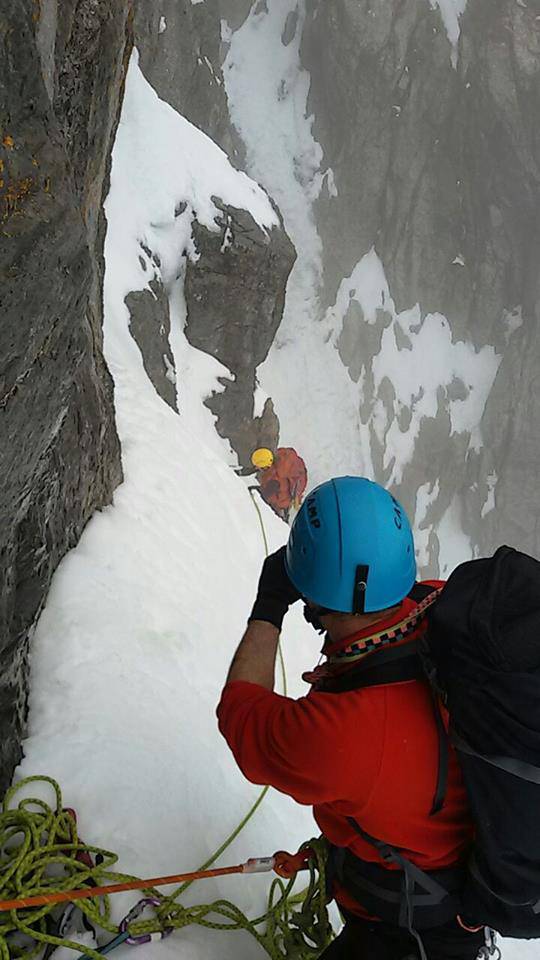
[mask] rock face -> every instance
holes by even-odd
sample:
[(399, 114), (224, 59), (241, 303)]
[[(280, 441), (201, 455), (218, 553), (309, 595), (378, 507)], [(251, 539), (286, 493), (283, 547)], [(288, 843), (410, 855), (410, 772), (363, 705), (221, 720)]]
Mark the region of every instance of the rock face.
[(64, 0), (60, 9), (55, 0), (5, 0), (2, 9), (0, 99), (4, 106), (0, 121), (0, 284), (2, 291), (2, 323), (0, 335), (0, 607), (2, 671), (0, 690), (0, 789), (5, 787), (20, 756), (20, 740), (25, 718), (28, 639), (58, 562), (76, 542), (93, 511), (108, 502), (121, 477), (120, 452), (114, 422), (111, 381), (101, 353), (101, 304), (103, 224), (102, 201), (107, 188), (109, 156), (118, 116), (125, 70), (131, 43), (129, 2), (111, 4), (103, 0)]
[(219, 232), (212, 232), (195, 223), (193, 234), (196, 248), (200, 255), (196, 262), (187, 260), (185, 288), (187, 309), (186, 336), (192, 345), (214, 356), (234, 374), (234, 380), (223, 380), (225, 391), (209, 399), (208, 405), (217, 417), (216, 427), (221, 436), (230, 439), (242, 465), (248, 467), (252, 450), (259, 445), (273, 444), (276, 440), (276, 419), (271, 406), (267, 405), (261, 418), (253, 419), (256, 367), (265, 359), (281, 320), (285, 295), (286, 281), (295, 260), (294, 248), (284, 231), (274, 228), (268, 235), (260, 229), (250, 214), (218, 203), (223, 212)]
[[(466, 340), (478, 349), (489, 343), (503, 359), (487, 402), (482, 425), (485, 446), (475, 452), (466, 433), (450, 435), (447, 407), (454, 391), (469, 389), (460, 381), (440, 394), (437, 414), (424, 419), (412, 459), (397, 491), (413, 514), (418, 489), (427, 482), (440, 485), (429, 510), (429, 523), (438, 523), (456, 495), (465, 530), (482, 553), (505, 541), (533, 552), (540, 550), (540, 509), (534, 485), (540, 466), (540, 445), (536, 432), (539, 403), (540, 353), (538, 348), (540, 224), (540, 144), (535, 127), (540, 105), (540, 25), (538, 4), (499, 0), (470, 0), (460, 21), (460, 41), (453, 55), (439, 10), (419, 0), (379, 3), (338, 0), (328, 5), (309, 0), (301, 48), (302, 64), (311, 72), (308, 111), (314, 115), (313, 133), (325, 152), (323, 168), (332, 168), (335, 190), (323, 189), (314, 209), (324, 248), (323, 304), (334, 304), (339, 284), (373, 246), (382, 260), (397, 312), (420, 305), (420, 324), (428, 313), (442, 313), (450, 323), (453, 342)], [(339, 349), (354, 378), (361, 364), (370, 369), (380, 348), (381, 323), (370, 327), (347, 316)], [(394, 411), (390, 382), (376, 394), (365, 384), (367, 399)], [(385, 479), (381, 455), (375, 448), (373, 459), (379, 479)], [(436, 565), (436, 544), (432, 542), (431, 566)], [(488, 499), (495, 488), (494, 510)]]
[[(185, 292), (187, 312), (185, 335), (192, 345), (214, 356), (231, 371), (233, 379), (223, 379), (224, 391), (209, 398), (207, 405), (215, 415), (218, 433), (229, 440), (242, 466), (249, 469), (251, 452), (257, 445), (276, 445), (280, 427), (271, 402), (266, 403), (260, 416), (254, 416), (255, 373), (257, 365), (265, 359), (281, 320), (287, 279), (295, 259), (295, 251), (284, 230), (275, 228), (267, 235), (246, 211), (234, 209), (216, 201), (223, 213), (215, 233), (193, 222), (193, 239), (198, 255), (197, 260), (186, 258)], [(230, 120), (221, 67), (221, 11), (218, 3), (193, 3), (189, 0), (166, 0), (158, 6), (151, 0), (138, 0), (136, 7), (135, 30), (141, 69), (160, 97), (224, 148), (233, 166), (243, 166), (244, 148)], [(140, 347), (146, 369), (156, 386), (156, 364), (163, 366), (155, 340), (155, 329), (164, 329), (162, 319), (165, 290), (159, 282), (154, 300), (149, 293), (130, 295), (127, 302), (133, 318), (135, 304), (145, 311), (144, 329), (137, 338), (132, 321), (132, 331)], [(166, 387), (161, 369), (158, 391), (170, 404), (170, 385)], [(179, 251), (179, 273), (183, 270), (184, 251)], [(244, 17), (250, 9), (244, 4)]]
[(155, 278), (149, 282), (150, 289), (131, 292), (126, 298), (126, 303), (130, 312), (130, 330), (141, 352), (145, 369), (159, 396), (177, 412), (176, 389), (176, 371), (169, 340), (170, 328), (170, 316), (169, 301), (162, 283)]
[(241, 165), (244, 148), (231, 125), (221, 69), (221, 24), (219, 3), (193, 3), (189, 0), (164, 0), (157, 5), (154, 0), (137, 0), (135, 20), (136, 43), (139, 50), (141, 69), (160, 97), (207, 134), (227, 152), (232, 162)]

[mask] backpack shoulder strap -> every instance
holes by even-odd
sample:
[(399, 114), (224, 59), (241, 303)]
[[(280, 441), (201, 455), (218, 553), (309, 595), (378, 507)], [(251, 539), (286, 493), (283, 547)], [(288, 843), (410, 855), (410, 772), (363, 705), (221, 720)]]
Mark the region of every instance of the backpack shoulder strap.
[(383, 648), (370, 654), (342, 673), (328, 678), (324, 686), (324, 692), (338, 693), (347, 692), (366, 687), (390, 684), (425, 678), (425, 674), (419, 654), (419, 644), (416, 640), (400, 646)]
[(429, 596), (435, 593), (439, 594), (440, 589), (426, 583), (419, 582), (415, 582), (408, 595), (408, 598), (419, 604)]

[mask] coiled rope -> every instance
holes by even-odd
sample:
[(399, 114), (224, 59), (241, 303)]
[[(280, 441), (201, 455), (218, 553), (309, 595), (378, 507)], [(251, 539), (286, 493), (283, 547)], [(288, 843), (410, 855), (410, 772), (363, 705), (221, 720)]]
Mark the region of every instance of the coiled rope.
[[(53, 905), (30, 909), (14, 909), (0, 915), (0, 960), (37, 958), (45, 948), (64, 946), (96, 960), (126, 939), (169, 932), (194, 924), (218, 931), (247, 930), (273, 960), (307, 960), (317, 957), (332, 936), (325, 903), (325, 842), (321, 839), (308, 842), (314, 856), (309, 863), (309, 884), (302, 893), (293, 894), (294, 878), (288, 881), (276, 878), (272, 881), (265, 913), (251, 920), (235, 905), (223, 899), (207, 904), (185, 907), (177, 902), (186, 883), (167, 897), (155, 888), (144, 889), (144, 895), (156, 904), (154, 918), (131, 922), (123, 933), (111, 919), (110, 898), (106, 896), (76, 901), (77, 905), (92, 926), (114, 935), (115, 939), (101, 952), (53, 932), (58, 908)], [(76, 820), (71, 811), (64, 809), (59, 785), (50, 777), (29, 777), (14, 785), (6, 794), (0, 815), (0, 900), (9, 900), (137, 879), (112, 870), (118, 859), (114, 853), (82, 842), (78, 835)], [(45, 785), (54, 792), (54, 807), (40, 798), (23, 797), (14, 808), (17, 794), (32, 783)]]
[[(326, 842), (321, 837), (302, 846), (311, 850), (308, 887), (300, 893), (292, 893), (296, 877), (286, 881), (276, 877), (271, 884), (265, 913), (251, 920), (231, 902), (221, 899), (209, 904), (185, 907), (176, 901), (195, 880), (185, 882), (168, 897), (153, 887), (144, 889), (144, 896), (154, 902), (155, 917), (145, 920), (133, 920), (120, 929), (111, 919), (110, 898), (106, 896), (77, 900), (77, 906), (92, 928), (98, 928), (115, 936), (99, 951), (58, 934), (59, 908), (50, 904), (37, 908), (19, 908), (0, 913), (0, 960), (28, 960), (49, 955), (59, 946), (77, 951), (80, 959), (98, 960), (128, 939), (169, 933), (193, 924), (220, 931), (246, 929), (273, 960), (310, 960), (317, 957), (332, 939), (333, 934), (326, 907), (325, 867), (327, 852)], [(82, 842), (78, 835), (76, 819), (72, 811), (63, 807), (60, 787), (53, 778), (33, 775), (20, 781), (7, 790), (0, 815), (0, 900), (18, 900), (42, 894), (59, 893), (138, 879), (112, 870), (119, 858), (114, 853)], [(197, 871), (206, 872), (233, 842), (256, 812), (268, 791), (266, 786), (246, 815), (218, 849)], [(54, 807), (40, 798), (23, 797), (13, 806), (18, 793), (33, 783), (45, 785), (54, 792)], [(266, 557), (270, 549), (259, 504), (249, 491), (259, 519)], [(287, 678), (282, 650), (279, 644), (283, 692), (287, 694)]]

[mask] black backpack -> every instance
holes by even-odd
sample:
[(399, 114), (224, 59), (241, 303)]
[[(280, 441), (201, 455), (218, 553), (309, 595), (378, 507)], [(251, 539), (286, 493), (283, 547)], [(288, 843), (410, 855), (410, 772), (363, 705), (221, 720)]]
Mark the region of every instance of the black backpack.
[(476, 828), (476, 837), (462, 895), (462, 915), (466, 922), (487, 924), (504, 935), (520, 938), (540, 937), (540, 562), (505, 545), (491, 558), (462, 563), (452, 574), (439, 598), (428, 612), (427, 657), (435, 671), (431, 678), (441, 691), (450, 714), (452, 742), (457, 749)]
[(428, 628), (425, 641), (381, 648), (340, 676), (328, 679), (318, 687), (329, 694), (411, 679), (430, 679), (440, 743), (439, 770), (431, 814), (435, 816), (444, 802), (448, 761), (448, 740), (437, 705), (439, 693), (450, 713), (450, 735), (458, 753), (477, 833), (469, 862), (453, 870), (424, 873), (382, 840), (369, 835), (356, 820), (349, 818), (351, 826), (378, 850), (383, 859), (400, 867), (400, 875), (359, 860), (348, 850), (333, 848), (331, 869), (357, 898), (383, 920), (407, 927), (419, 940), (421, 956), (425, 956), (417, 931), (442, 924), (458, 912), (467, 925), (492, 927), (507, 937), (528, 938), (540, 936), (540, 562), (504, 545), (490, 558), (463, 563), (451, 575), (441, 594), (434, 600), (433, 588), (417, 583), (409, 596), (418, 602), (417, 612), (427, 605)]

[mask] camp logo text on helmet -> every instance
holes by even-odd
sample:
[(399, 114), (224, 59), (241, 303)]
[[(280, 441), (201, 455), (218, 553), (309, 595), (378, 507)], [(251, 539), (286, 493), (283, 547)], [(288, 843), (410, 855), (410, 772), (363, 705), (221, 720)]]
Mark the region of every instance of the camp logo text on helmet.
[(341, 612), (360, 613), (381, 610), (399, 603), (409, 592), (416, 578), (416, 565), (412, 532), (404, 508), (392, 495), (377, 483), (362, 477), (339, 477), (321, 484), (310, 493), (294, 520), (286, 550), (286, 566), (289, 577), (302, 596), (321, 607)]
[(313, 527), (320, 528), (320, 520), (317, 513), (317, 507), (316, 498), (312, 495), (306, 499), (306, 508), (308, 516), (309, 522)]
[(403, 517), (402, 508), (398, 501), (391, 495), (392, 500), (394, 505), (394, 522), (398, 529), (402, 529), (403, 523)]

